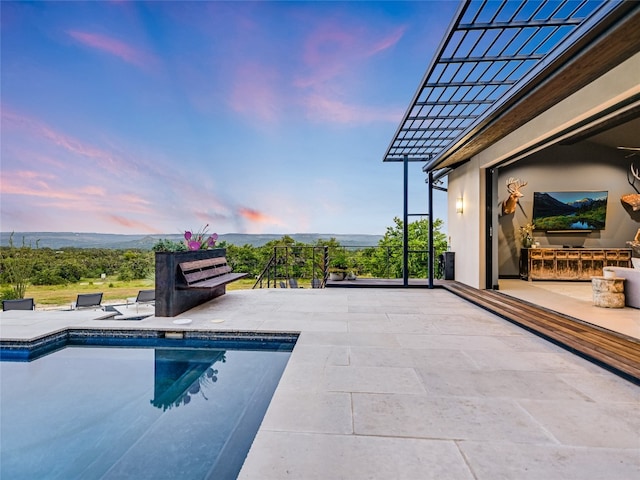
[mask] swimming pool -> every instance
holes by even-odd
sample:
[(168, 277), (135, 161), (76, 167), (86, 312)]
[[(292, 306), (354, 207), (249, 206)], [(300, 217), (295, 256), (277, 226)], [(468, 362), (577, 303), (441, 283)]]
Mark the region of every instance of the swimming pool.
[(219, 348), (213, 340), (185, 340), (155, 339), (155, 345), (135, 346), (135, 338), (128, 337), (123, 347), (122, 339), (100, 336), (98, 340), (81, 342), (88, 345), (69, 345), (32, 361), (0, 361), (0, 477), (15, 479), (145, 479), (217, 479), (236, 478), (288, 360), (293, 343), (271, 343), (258, 349), (227, 341)]

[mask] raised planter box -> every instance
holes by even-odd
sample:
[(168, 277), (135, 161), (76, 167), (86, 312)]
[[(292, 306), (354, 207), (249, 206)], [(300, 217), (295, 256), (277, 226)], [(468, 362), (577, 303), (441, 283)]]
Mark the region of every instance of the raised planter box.
[(334, 281), (340, 281), (344, 280), (345, 274), (344, 272), (330, 272), (329, 275), (329, 280)]
[(155, 288), (156, 292), (155, 313), (156, 317), (173, 317), (210, 300), (226, 293), (225, 285), (210, 290), (194, 289), (186, 289), (186, 284), (178, 265), (183, 262), (213, 258), (226, 256), (226, 248), (189, 251), (187, 252), (155, 252)]

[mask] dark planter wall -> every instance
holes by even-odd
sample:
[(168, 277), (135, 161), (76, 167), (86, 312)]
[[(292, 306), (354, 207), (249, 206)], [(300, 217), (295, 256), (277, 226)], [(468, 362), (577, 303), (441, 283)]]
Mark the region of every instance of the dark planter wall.
[(226, 290), (225, 285), (214, 289), (183, 289), (186, 285), (178, 264), (184, 262), (226, 256), (226, 248), (192, 251), (184, 252), (155, 252), (155, 289), (156, 293), (155, 312), (156, 317), (173, 317), (221, 295), (225, 294)]

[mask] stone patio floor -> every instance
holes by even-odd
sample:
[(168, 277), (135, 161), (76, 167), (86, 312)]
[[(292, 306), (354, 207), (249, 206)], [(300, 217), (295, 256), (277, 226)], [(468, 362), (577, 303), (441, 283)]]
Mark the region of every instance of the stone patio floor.
[(193, 320), (190, 325), (173, 325), (172, 319), (151, 317), (140, 321), (93, 320), (100, 312), (3, 312), (0, 316), (0, 338), (30, 338), (71, 326), (98, 328), (202, 329), (232, 331), (301, 332), (298, 341), (241, 472), (240, 479), (487, 479), (579, 479), (634, 480), (640, 478), (640, 387), (538, 337), (443, 290), (363, 289), (277, 289), (273, 290), (236, 290), (179, 316)]

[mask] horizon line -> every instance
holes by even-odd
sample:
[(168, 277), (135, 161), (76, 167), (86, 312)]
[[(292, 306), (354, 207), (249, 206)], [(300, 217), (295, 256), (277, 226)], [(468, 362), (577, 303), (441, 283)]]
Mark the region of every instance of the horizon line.
[[(153, 237), (165, 235), (183, 235), (180, 233), (162, 233), (158, 234), (150, 233), (118, 233), (96, 232), (55, 231), (15, 231), (11, 232), (5, 231), (0, 231), (0, 235), (11, 234), (73, 234), (96, 235), (112, 235), (135, 236), (146, 236)], [(211, 232), (211, 234), (216, 233), (219, 235), (273, 235), (277, 236), (296, 235), (362, 235), (375, 236), (382, 235), (384, 234), (357, 233), (329, 233), (307, 232), (283, 233), (253, 233), (231, 232), (223, 233)]]

